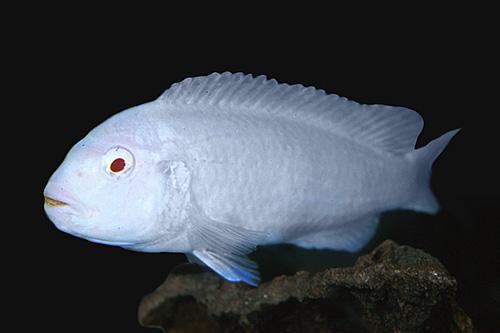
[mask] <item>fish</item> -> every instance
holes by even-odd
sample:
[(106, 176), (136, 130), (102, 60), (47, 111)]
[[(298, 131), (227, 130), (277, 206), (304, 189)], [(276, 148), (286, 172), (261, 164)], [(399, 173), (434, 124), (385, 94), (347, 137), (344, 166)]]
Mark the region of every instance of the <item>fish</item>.
[(355, 252), (363, 248), (375, 233), (381, 213), (399, 208), (435, 215), (439, 210), (439, 204), (430, 187), (431, 170), (433, 163), (460, 129), (453, 129), (416, 150), (415, 143), (423, 127), (423, 118), (416, 112), (404, 107), (375, 104), (365, 105), (313, 87), (283, 84), (263, 76), (225, 72), (189, 78), (174, 84), (157, 99), (115, 114), (93, 129), (70, 149), (62, 163), (49, 179), (44, 192), (46, 214), (59, 230), (93, 242), (117, 246), (136, 251), (185, 253), (189, 260), (206, 266), (227, 280), (257, 286), (260, 281), (259, 266), (247, 256), (259, 246), (286, 243), (309, 249), (326, 249)]

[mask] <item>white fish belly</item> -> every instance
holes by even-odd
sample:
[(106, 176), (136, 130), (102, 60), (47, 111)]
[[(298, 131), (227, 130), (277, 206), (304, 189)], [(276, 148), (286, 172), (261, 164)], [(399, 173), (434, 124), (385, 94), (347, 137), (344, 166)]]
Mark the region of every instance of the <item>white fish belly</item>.
[(271, 237), (268, 242), (283, 242), (296, 238), (297, 234), (331, 229), (357, 218), (398, 207), (408, 191), (405, 180), (409, 173), (409, 164), (404, 158), (378, 152), (332, 133), (287, 119), (245, 115), (206, 113), (201, 115), (185, 113), (180, 117), (196, 117), (197, 121), (184, 120), (178, 123), (190, 123), (190, 128), (181, 130), (193, 176), (192, 190), (194, 198), (202, 210), (212, 219), (238, 225), (256, 231), (266, 231)]

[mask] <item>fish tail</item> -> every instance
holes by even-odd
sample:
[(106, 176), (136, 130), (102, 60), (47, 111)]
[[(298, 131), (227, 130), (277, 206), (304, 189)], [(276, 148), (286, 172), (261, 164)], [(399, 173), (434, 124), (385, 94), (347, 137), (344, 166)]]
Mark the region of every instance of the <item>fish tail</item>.
[(435, 139), (423, 147), (407, 153), (407, 157), (415, 164), (416, 172), (416, 191), (412, 201), (406, 208), (416, 211), (431, 214), (436, 214), (440, 208), (437, 200), (430, 187), (431, 169), (434, 162), (443, 151), (453, 137), (457, 134), (460, 129), (456, 129), (450, 131)]

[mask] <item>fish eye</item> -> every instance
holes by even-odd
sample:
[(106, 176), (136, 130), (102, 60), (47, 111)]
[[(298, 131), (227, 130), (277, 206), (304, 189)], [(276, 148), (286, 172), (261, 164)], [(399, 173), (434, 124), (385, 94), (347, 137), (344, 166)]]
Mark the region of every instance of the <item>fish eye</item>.
[(126, 164), (125, 160), (122, 158), (117, 158), (110, 164), (110, 168), (109, 166), (111, 172), (117, 173), (125, 169)]
[(109, 149), (107, 153), (103, 156), (103, 160), (106, 173), (111, 176), (116, 178), (118, 176), (129, 174), (132, 169), (134, 165), (134, 159), (132, 153), (124, 147), (114, 147)]

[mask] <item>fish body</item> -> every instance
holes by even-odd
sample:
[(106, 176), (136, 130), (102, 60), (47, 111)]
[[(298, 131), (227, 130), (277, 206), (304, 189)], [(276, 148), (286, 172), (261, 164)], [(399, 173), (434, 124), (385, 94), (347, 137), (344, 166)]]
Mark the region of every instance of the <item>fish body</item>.
[(145, 252), (184, 252), (192, 260), (203, 263), (229, 280), (257, 284), (259, 280), (257, 267), (246, 255), (258, 245), (288, 243), (308, 248), (322, 248), (353, 251), (359, 250), (374, 234), (380, 213), (395, 209), (409, 209), (434, 214), (440, 208), (429, 187), (432, 164), (458, 130), (451, 131), (421, 148), (415, 150), (415, 143), (424, 123), (418, 113), (405, 108), (380, 105), (364, 105), (312, 88), (279, 84), (274, 80), (242, 74), (216, 73), (205, 77), (190, 78), (174, 85), (155, 101), (118, 113), (93, 130), (73, 148), (47, 185), (45, 196), (67, 206), (45, 205), (48, 216), (62, 230), (90, 240)]

